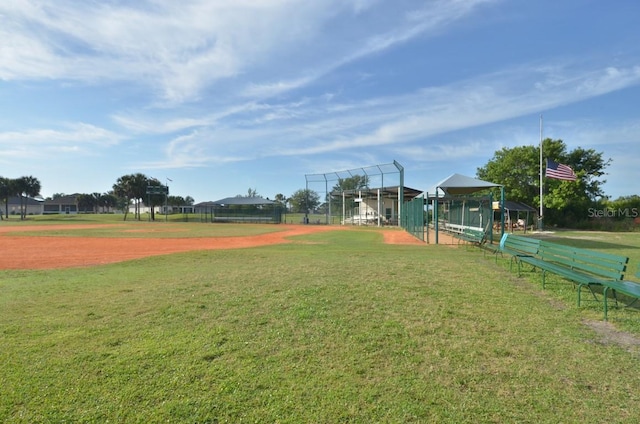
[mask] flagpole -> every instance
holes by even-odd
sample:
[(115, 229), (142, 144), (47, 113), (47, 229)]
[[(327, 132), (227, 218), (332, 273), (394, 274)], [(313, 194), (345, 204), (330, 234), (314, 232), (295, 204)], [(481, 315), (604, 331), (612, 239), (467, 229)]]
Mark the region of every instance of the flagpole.
[(541, 231), (543, 230), (543, 163), (542, 165), (543, 159), (543, 117), (541, 113), (540, 118), (540, 143), (539, 150), (540, 154), (539, 161), (539, 196), (540, 202), (539, 207), (539, 211), (538, 230)]

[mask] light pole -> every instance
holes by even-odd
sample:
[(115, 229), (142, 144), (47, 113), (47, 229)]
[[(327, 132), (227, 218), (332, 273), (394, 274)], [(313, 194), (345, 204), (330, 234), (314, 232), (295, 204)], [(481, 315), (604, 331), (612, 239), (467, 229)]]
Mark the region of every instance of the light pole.
[(165, 194), (165, 222), (169, 221), (168, 220), (168, 201), (169, 189), (168, 182), (172, 182), (172, 180), (167, 177), (166, 178), (166, 184), (165, 189), (166, 187)]

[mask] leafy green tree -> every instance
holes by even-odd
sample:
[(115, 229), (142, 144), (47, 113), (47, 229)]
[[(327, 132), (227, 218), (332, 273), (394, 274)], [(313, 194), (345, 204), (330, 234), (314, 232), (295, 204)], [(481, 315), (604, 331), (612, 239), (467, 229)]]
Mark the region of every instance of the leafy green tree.
[[(563, 140), (554, 140), (547, 138), (542, 142), (544, 167), (547, 158), (570, 166), (577, 174), (577, 181), (565, 181), (543, 177), (543, 185), (544, 218), (546, 224), (552, 225), (573, 226), (578, 222), (587, 218), (589, 207), (595, 203), (599, 197), (605, 196), (602, 190), (604, 171), (611, 161), (603, 159), (603, 154), (592, 149), (577, 148), (568, 152)], [(477, 178), (504, 185), (506, 199), (522, 202), (535, 207), (540, 204), (540, 176), (540, 153), (539, 146), (518, 146), (513, 148), (504, 148), (494, 153), (494, 157), (485, 166), (477, 169)]]
[(618, 213), (615, 217), (624, 217), (624, 215), (629, 215), (635, 218), (640, 212), (640, 195), (629, 195), (620, 197), (615, 200), (606, 202), (605, 205), (609, 208), (616, 211), (625, 211), (625, 213)]
[(274, 200), (279, 205), (286, 211), (288, 199), (283, 194), (279, 193), (275, 195)]
[(168, 196), (167, 199), (167, 203), (169, 206), (173, 206), (175, 207), (185, 205), (185, 199), (181, 196)]
[(244, 195), (238, 195), (235, 197), (245, 197), (249, 198), (251, 197), (255, 197), (259, 196), (259, 195), (256, 189), (249, 188), (247, 191), (247, 194), (243, 196)]
[(368, 187), (369, 181), (368, 177), (363, 175), (355, 175), (350, 177), (344, 178), (339, 178), (337, 182), (333, 187), (332, 191), (336, 192), (340, 192), (350, 190), (356, 190)]
[(505, 197), (509, 200), (526, 203), (531, 205), (539, 194), (539, 148), (532, 146), (518, 146), (513, 148), (504, 148), (494, 153), (494, 156), (484, 167), (477, 170), (477, 177), (480, 179), (503, 185), (505, 190)]
[[(355, 175), (345, 178), (339, 178), (337, 182), (333, 187), (330, 193), (327, 193), (325, 200), (321, 207), (326, 212), (330, 203), (329, 201), (332, 194), (331, 203), (332, 207), (331, 208), (333, 213), (339, 212), (342, 208), (342, 193), (346, 191), (354, 191), (366, 188), (369, 186), (369, 178), (365, 175)], [(353, 199), (348, 202), (353, 203)]]
[(290, 196), (289, 201), (291, 205), (293, 212), (309, 214), (308, 213), (318, 207), (320, 203), (320, 197), (317, 192), (309, 189), (300, 189)]

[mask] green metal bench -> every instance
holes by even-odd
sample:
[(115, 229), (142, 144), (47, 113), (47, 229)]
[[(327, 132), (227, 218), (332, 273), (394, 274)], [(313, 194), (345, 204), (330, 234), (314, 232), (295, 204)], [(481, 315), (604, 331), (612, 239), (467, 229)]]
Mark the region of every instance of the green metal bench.
[(455, 233), (455, 237), (458, 239), (458, 243), (463, 242), (467, 242), (477, 246), (483, 245), (486, 241), (486, 234), (484, 231), (470, 228), (466, 228), (460, 233)]
[[(542, 287), (545, 287), (546, 273), (550, 272), (577, 284), (577, 303), (580, 308), (582, 288), (587, 287), (596, 301), (596, 295), (593, 290), (593, 286), (603, 286), (604, 317), (606, 321), (608, 308), (607, 301), (608, 290), (615, 290), (633, 296), (634, 288), (631, 283), (622, 281), (628, 262), (628, 257), (568, 246), (541, 240), (538, 255), (542, 263), (535, 265), (542, 270)], [(636, 293), (640, 297), (640, 284)]]
[[(640, 297), (640, 283), (633, 281), (618, 281), (614, 282), (608, 282), (603, 284), (604, 319), (607, 320), (608, 314), (608, 308), (607, 297), (610, 290), (617, 305), (618, 305), (617, 293), (621, 293), (627, 296), (635, 299), (629, 306), (636, 302)], [(640, 278), (640, 266), (636, 273), (636, 277)]]
[(521, 236), (505, 233), (501, 239), (497, 253), (510, 256), (510, 270), (512, 270), (512, 266), (514, 262), (517, 263), (519, 276), (521, 272), (521, 264), (525, 262), (535, 266), (541, 261), (536, 257), (540, 244), (540, 240), (534, 238)]
[(632, 304), (636, 302), (640, 297), (640, 283), (632, 281), (616, 281), (614, 282), (606, 282), (602, 283), (603, 289), (604, 318), (604, 320), (608, 320), (608, 306), (607, 297), (610, 290), (617, 304), (618, 304), (617, 293), (621, 293), (635, 299)]
[(491, 243), (487, 241), (480, 247), (484, 250), (485, 257), (487, 253), (488, 252), (496, 255), (496, 263), (497, 261), (497, 256), (500, 252), (500, 245), (498, 244)]
[(523, 262), (542, 270), (542, 286), (544, 290), (546, 283), (546, 274), (549, 272), (577, 284), (577, 303), (580, 307), (582, 287), (587, 287), (597, 301), (596, 295), (593, 290), (593, 286), (603, 286), (604, 316), (607, 320), (607, 295), (611, 291), (614, 297), (619, 292), (631, 297), (640, 298), (640, 283), (625, 281), (623, 279), (629, 259), (628, 257), (568, 246), (543, 240), (509, 234), (504, 235), (500, 244), (500, 252), (511, 255), (510, 271), (514, 260), (518, 265), (518, 275), (520, 276)]
[(553, 273), (578, 284), (578, 296), (583, 286), (598, 285), (608, 282), (622, 281), (628, 262), (628, 257), (568, 246), (541, 240), (539, 248), (538, 255), (544, 264), (539, 266), (542, 270), (542, 286), (545, 287), (545, 275), (547, 271)]

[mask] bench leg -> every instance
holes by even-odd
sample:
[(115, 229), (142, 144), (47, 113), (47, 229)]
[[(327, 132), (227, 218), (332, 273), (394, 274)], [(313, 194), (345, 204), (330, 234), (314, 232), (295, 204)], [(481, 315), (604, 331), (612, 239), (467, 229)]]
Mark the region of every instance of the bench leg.
[[(604, 300), (603, 298), (604, 308), (604, 320), (607, 321), (608, 319), (608, 297), (607, 295), (610, 288), (608, 287), (604, 287), (603, 294)], [(615, 289), (611, 289), (613, 297), (615, 301), (615, 304), (616, 308), (618, 307), (617, 294)]]
[(577, 287), (577, 306), (580, 307), (581, 303), (581, 291), (582, 287), (586, 285), (589, 289), (593, 297), (596, 302), (598, 301), (597, 297), (594, 291), (593, 292), (592, 284), (586, 283), (579, 283)]
[(597, 302), (597, 297), (594, 291), (593, 290), (592, 286), (590, 283), (588, 286), (592, 295), (595, 301), (596, 300)]
[(515, 256), (511, 258), (517, 263), (517, 273), (518, 277), (520, 277), (522, 272), (522, 261), (517, 257)]
[(577, 307), (580, 308), (581, 300), (581, 294), (582, 284), (578, 284), (577, 291)]
[(607, 298), (608, 298), (607, 294), (608, 294), (609, 287), (605, 287), (603, 291), (604, 317), (603, 317), (605, 322), (606, 321), (608, 320), (608, 303)]

